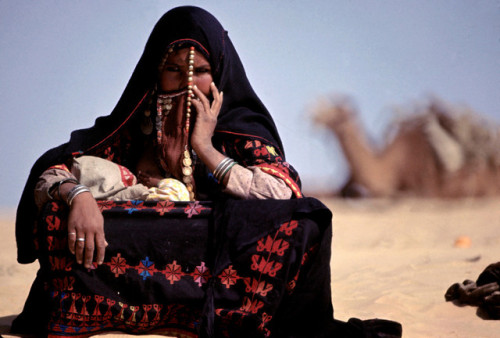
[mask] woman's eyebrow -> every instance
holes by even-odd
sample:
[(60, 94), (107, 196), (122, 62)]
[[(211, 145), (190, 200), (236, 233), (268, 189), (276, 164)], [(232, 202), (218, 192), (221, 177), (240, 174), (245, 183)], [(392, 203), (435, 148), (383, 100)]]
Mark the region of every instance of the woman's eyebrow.
[(194, 67), (197, 68), (209, 68), (211, 67), (209, 62), (205, 61), (200, 61), (200, 63), (196, 63), (195, 61)]

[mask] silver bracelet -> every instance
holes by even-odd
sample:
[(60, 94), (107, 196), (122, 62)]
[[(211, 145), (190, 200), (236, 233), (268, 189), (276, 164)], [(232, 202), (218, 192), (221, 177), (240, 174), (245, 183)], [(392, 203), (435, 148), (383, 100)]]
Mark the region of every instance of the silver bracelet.
[(49, 198), (49, 200), (53, 200), (54, 199), (53, 192), (57, 190), (57, 194), (61, 199), (60, 192), (60, 188), (64, 183), (68, 183), (81, 184), (74, 178), (67, 178), (60, 181), (53, 183), (49, 189), (47, 191), (47, 195)]
[(67, 196), (66, 203), (67, 201), (68, 206), (72, 206), (71, 205), (75, 197), (80, 194), (84, 192), (90, 192), (89, 188), (81, 184), (77, 184), (70, 190)]
[(232, 161), (231, 158), (227, 157), (225, 157), (217, 166), (213, 172), (214, 177), (217, 179), (218, 179), (221, 172), (222, 172), (222, 168)]
[(233, 166), (237, 164), (235, 161), (232, 161), (226, 168), (222, 173), (220, 176), (220, 181), (219, 179), (220, 184), (222, 184), (226, 175), (231, 169)]
[(222, 180), (227, 172), (236, 162), (232, 159), (228, 157), (227, 157), (221, 161), (217, 166), (213, 173), (214, 177), (220, 182), (222, 182)]

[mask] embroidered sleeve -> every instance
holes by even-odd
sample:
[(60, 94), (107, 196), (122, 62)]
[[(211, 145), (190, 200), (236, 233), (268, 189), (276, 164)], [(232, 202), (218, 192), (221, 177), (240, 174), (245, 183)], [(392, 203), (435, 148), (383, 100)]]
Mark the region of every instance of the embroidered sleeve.
[(51, 167), (43, 172), (39, 179), (34, 191), (35, 203), (39, 209), (48, 202), (50, 198), (48, 192), (51, 187), (55, 183), (68, 178), (75, 178), (75, 176), (69, 171), (65, 165)]
[(241, 199), (289, 199), (292, 195), (292, 191), (282, 179), (265, 173), (259, 168), (251, 166), (252, 167), (245, 168), (239, 165), (235, 165), (231, 170), (227, 186), (224, 191), (225, 192)]
[[(252, 137), (248, 135), (236, 135), (222, 142), (220, 147), (225, 155), (237, 161), (242, 168), (231, 170), (228, 186), (225, 191), (235, 196), (247, 199), (256, 198), (262, 199), (269, 198), (281, 199), (290, 197), (287, 193), (283, 195), (283, 191), (291, 191), (293, 196), (302, 198), (300, 178), (296, 170), (285, 160), (281, 150), (264, 140), (257, 137)], [(240, 187), (236, 189), (233, 180), (239, 172), (241, 175), (243, 169), (248, 170), (243, 174), (245, 179), (239, 177), (237, 182)], [(282, 188), (286, 185), (287, 189)], [(255, 168), (259, 169), (258, 173)]]

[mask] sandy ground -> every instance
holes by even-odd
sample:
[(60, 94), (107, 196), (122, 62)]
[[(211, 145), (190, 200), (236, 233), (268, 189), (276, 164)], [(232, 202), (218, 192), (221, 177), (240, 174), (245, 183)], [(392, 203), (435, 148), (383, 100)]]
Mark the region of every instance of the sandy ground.
[[(444, 300), (444, 293), (451, 284), (468, 279), (475, 280), (487, 265), (500, 260), (500, 199), (447, 201), (406, 199), (402, 200), (364, 200), (350, 201), (334, 199), (322, 199), (333, 211), (334, 235), (332, 257), (332, 291), (336, 318), (343, 320), (353, 317), (364, 319), (373, 318), (385, 318), (402, 322), (404, 337), (499, 337), (500, 321), (482, 319), (477, 312), (477, 308), (469, 306), (459, 307)], [(0, 215), (0, 332), (6, 338), (11, 320), (20, 312), (37, 269), (37, 265), (20, 265), (16, 263), (16, 251), (14, 237), (14, 211), (3, 209)], [(455, 243), (462, 235), (471, 240), (468, 247), (457, 247)], [(120, 334), (107, 334), (106, 338), (127, 336)]]

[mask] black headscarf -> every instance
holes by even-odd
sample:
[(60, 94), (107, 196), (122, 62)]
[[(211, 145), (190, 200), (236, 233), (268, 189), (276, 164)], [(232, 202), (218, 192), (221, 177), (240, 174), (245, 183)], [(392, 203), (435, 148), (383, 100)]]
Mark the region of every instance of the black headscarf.
[[(158, 81), (158, 68), (168, 48), (180, 42), (193, 46), (204, 55), (211, 65), (213, 79), (218, 89), (224, 92), (224, 98), (213, 139), (215, 146), (228, 155), (227, 147), (232, 141), (244, 139), (258, 142), (273, 147), (276, 151), (272, 157), (268, 154), (264, 159), (256, 152), (255, 158), (236, 159), (247, 165), (257, 165), (267, 161), (280, 170), (281, 178), (289, 178), (296, 184), (300, 184), (297, 173), (285, 161), (282, 143), (272, 117), (251, 87), (239, 57), (227, 33), (215, 17), (203, 9), (190, 6), (185, 6), (172, 9), (159, 20), (149, 37), (142, 55), (120, 99), (110, 115), (98, 118), (93, 127), (74, 131), (71, 135), (70, 141), (48, 151), (36, 161), (32, 169), (18, 207), (16, 223), (16, 234), (18, 249), (18, 262), (29, 263), (36, 259), (36, 252), (33, 242), (33, 228), (37, 214), (33, 193), (35, 185), (43, 171), (53, 165), (63, 163), (77, 154), (91, 154), (100, 153), (95, 150), (104, 145), (113, 137), (119, 139), (126, 126), (142, 112)], [(241, 151), (234, 151), (229, 153), (235, 158)]]

